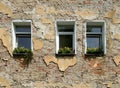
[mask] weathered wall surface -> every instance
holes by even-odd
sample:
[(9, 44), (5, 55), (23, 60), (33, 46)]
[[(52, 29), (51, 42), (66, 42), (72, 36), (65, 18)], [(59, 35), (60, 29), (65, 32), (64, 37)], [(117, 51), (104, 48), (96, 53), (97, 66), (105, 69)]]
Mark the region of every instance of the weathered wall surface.
[[(118, 0), (1, 0), (0, 3), (0, 88), (120, 88), (120, 47), (119, 49), (120, 43), (120, 1)], [(34, 52), (34, 58), (30, 64), (28, 68), (24, 68), (19, 61), (15, 60), (12, 56), (12, 20), (28, 20), (32, 20), (32, 35)], [(106, 31), (107, 51), (106, 55), (102, 57), (90, 58), (89, 59), (84, 57), (84, 53), (85, 47), (84, 43), (85, 37), (84, 39), (85, 31), (85, 22), (89, 20), (105, 20), (106, 24)], [(66, 20), (75, 20), (77, 29), (76, 31), (77, 53), (74, 57), (55, 57), (55, 21), (59, 19)]]

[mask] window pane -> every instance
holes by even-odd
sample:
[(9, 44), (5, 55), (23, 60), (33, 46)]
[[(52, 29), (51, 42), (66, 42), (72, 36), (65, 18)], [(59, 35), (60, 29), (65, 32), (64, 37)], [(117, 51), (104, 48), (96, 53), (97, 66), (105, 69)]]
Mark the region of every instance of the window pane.
[(87, 32), (102, 32), (102, 27), (100, 27), (88, 26), (87, 28)]
[(59, 48), (62, 48), (67, 47), (72, 48), (72, 42), (73, 40), (72, 35), (59, 35), (59, 45), (60, 43)]
[(58, 25), (58, 31), (61, 32), (73, 32), (74, 29), (74, 25)]
[(87, 48), (100, 48), (101, 43), (100, 45), (101, 42), (101, 40), (100, 36), (94, 36), (90, 35), (92, 36), (87, 36)]
[(31, 27), (29, 26), (16, 26), (16, 32), (31, 32)]
[(24, 36), (20, 35), (22, 36), (17, 36), (17, 39), (18, 47), (24, 47), (30, 49), (31, 49), (31, 37), (29, 36)]

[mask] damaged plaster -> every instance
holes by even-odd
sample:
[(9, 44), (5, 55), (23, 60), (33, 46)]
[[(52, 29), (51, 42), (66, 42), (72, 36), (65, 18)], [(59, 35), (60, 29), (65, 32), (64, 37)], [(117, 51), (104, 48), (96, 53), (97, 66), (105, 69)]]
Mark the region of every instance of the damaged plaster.
[(80, 15), (83, 19), (90, 19), (88, 20), (94, 19), (98, 17), (98, 15), (97, 11), (86, 9), (84, 9), (80, 11), (76, 11), (76, 14)]
[(3, 44), (6, 48), (7, 47), (9, 53), (12, 55), (12, 51), (11, 42), (11, 37), (8, 33), (7, 28), (0, 28), (0, 38), (3, 42)]
[(120, 40), (120, 34), (115, 34), (114, 37), (114, 39)]
[(34, 46), (34, 50), (38, 50), (42, 48), (43, 46), (43, 42), (38, 38), (34, 38), (33, 40)]
[[(97, 88), (97, 86), (93, 83), (88, 83), (82, 82), (79, 84), (71, 84), (57, 83), (51, 83), (53, 82), (48, 83), (44, 82), (38, 82), (40, 81), (34, 83), (34, 84), (36, 88), (45, 88), (43, 87), (48, 88), (52, 88), (50, 87), (54, 88)], [(58, 86), (59, 86), (60, 87), (58, 87)]]
[(118, 14), (118, 12), (114, 10), (112, 10), (110, 11), (104, 14), (106, 15), (104, 17), (112, 19), (112, 22), (116, 24), (119, 24), (120, 22), (120, 18), (115, 17), (116, 14)]
[(4, 78), (2, 77), (0, 77), (0, 85), (5, 87), (6, 88), (12, 88), (10, 86), (10, 82)]
[(69, 67), (74, 65), (78, 62), (77, 61), (76, 57), (64, 57), (56, 58), (53, 56), (45, 56), (44, 59), (45, 63), (48, 65), (52, 62), (57, 64), (59, 68), (60, 71), (64, 71)]
[(43, 24), (49, 24), (53, 25), (53, 21), (51, 19), (47, 18), (42, 18), (41, 20)]
[(120, 56), (114, 56), (113, 59), (116, 65), (118, 66), (120, 63)]
[(12, 15), (13, 14), (11, 9), (1, 2), (0, 3), (0, 12), (7, 14), (9, 14), (7, 15), (11, 17)]
[(36, 13), (41, 15), (45, 15), (45, 7), (41, 6), (37, 6), (36, 11)]

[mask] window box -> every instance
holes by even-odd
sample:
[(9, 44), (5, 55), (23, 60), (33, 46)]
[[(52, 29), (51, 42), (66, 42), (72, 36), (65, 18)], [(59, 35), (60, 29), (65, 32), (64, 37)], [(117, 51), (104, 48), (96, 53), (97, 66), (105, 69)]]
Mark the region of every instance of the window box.
[(56, 56), (74, 56), (76, 54), (74, 53), (58, 53), (60, 54), (56, 54)]
[(104, 54), (102, 50), (98, 48), (88, 48), (87, 50), (87, 54), (84, 55), (88, 56), (103, 56)]
[(72, 51), (72, 49), (68, 47), (63, 47), (65, 48), (60, 48), (58, 52), (57, 56), (74, 56), (75, 54), (73, 49)]
[(17, 47), (19, 48), (15, 48), (13, 52), (13, 57), (17, 59), (21, 58), (20, 59), (22, 58), (23, 59), (23, 63), (27, 65), (28, 67), (28, 65), (31, 61), (33, 57), (33, 54), (31, 50), (23, 47)]
[(104, 56), (104, 53), (98, 53), (100, 54), (96, 53), (98, 54), (85, 54), (85, 57), (97, 57)]

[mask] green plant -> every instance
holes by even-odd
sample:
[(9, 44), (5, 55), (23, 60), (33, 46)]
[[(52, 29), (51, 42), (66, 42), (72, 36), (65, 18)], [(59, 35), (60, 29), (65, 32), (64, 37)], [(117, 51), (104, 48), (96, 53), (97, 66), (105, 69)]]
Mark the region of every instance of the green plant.
[(18, 47), (17, 49), (16, 47), (13, 51), (13, 56), (16, 57), (22, 57), (24, 60), (24, 65), (25, 63), (28, 67), (28, 65), (31, 61), (33, 57), (33, 52), (29, 49), (22, 47)]
[(101, 54), (102, 52), (103, 51), (99, 48), (87, 48), (87, 54)]
[(67, 47), (63, 47), (65, 48), (60, 48), (58, 52), (58, 53), (62, 54), (71, 53), (73, 52), (71, 48)]

